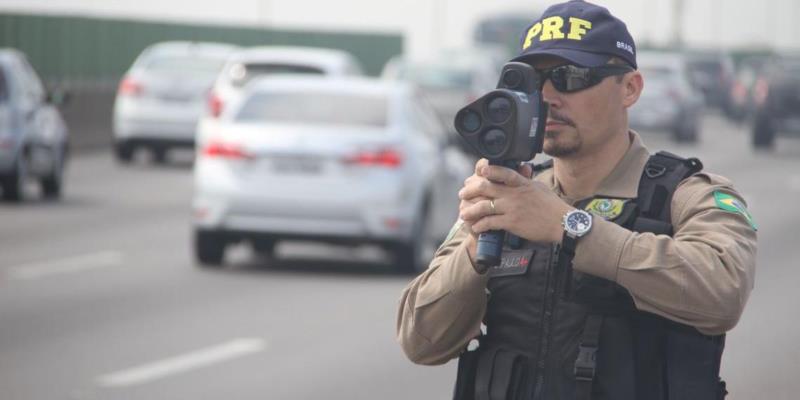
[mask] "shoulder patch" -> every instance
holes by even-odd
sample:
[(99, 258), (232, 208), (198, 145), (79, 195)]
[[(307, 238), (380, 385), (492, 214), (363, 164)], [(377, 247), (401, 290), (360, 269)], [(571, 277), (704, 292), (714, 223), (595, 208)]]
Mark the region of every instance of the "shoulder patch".
[(718, 191), (714, 191), (714, 197), (717, 207), (723, 210), (739, 214), (745, 217), (748, 222), (754, 230), (758, 229), (751, 215), (742, 201), (731, 195)]
[(598, 198), (591, 201), (584, 209), (594, 214), (607, 220), (612, 220), (618, 217), (622, 213), (625, 204), (628, 200), (618, 199)]

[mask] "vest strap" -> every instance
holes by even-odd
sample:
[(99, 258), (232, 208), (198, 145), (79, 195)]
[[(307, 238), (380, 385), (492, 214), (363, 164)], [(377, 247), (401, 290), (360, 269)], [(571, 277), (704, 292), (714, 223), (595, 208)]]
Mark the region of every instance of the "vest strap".
[(634, 222), (632, 230), (639, 232), (651, 232), (657, 234), (672, 235), (673, 229), (671, 222), (671, 199), (674, 191), (681, 181), (702, 169), (703, 165), (697, 158), (686, 159), (665, 151), (659, 151), (648, 160), (639, 183), (637, 203), (640, 208), (640, 215)]
[(576, 381), (576, 400), (591, 400), (592, 385), (594, 380), (597, 362), (596, 358), (599, 344), (600, 335), (604, 318), (603, 314), (590, 314), (587, 317), (581, 337), (578, 349), (578, 353), (574, 368), (574, 373)]

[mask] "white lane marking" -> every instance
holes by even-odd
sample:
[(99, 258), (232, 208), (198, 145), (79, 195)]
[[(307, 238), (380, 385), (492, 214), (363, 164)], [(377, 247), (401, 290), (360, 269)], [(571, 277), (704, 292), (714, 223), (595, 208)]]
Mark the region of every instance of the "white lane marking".
[(136, 385), (160, 379), (168, 376), (218, 363), (261, 351), (266, 347), (266, 342), (259, 338), (240, 338), (216, 346), (198, 350), (189, 353), (112, 373), (99, 377), (96, 381), (100, 386), (109, 387), (119, 387)]
[(31, 263), (13, 266), (8, 269), (7, 276), (12, 279), (27, 280), (31, 280), (56, 275), (78, 272), (93, 269), (105, 267), (117, 266), (122, 264), (123, 256), (120, 252), (108, 250), (99, 252), (65, 258)]

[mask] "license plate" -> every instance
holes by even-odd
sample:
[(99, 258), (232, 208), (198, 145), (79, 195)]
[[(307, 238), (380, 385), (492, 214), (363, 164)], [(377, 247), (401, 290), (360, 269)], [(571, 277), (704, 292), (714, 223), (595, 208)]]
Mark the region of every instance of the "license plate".
[(162, 101), (169, 102), (187, 102), (192, 100), (192, 96), (188, 94), (182, 93), (162, 93), (158, 96)]
[(273, 168), (276, 172), (287, 173), (310, 174), (315, 174), (320, 173), (322, 169), (322, 165), (320, 160), (312, 158), (281, 158), (279, 159), (273, 160), (272, 164)]

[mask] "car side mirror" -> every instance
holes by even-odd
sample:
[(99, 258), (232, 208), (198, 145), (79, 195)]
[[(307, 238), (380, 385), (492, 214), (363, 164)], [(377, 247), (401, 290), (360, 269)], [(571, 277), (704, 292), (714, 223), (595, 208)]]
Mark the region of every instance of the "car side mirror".
[(47, 93), (45, 101), (57, 107), (62, 107), (66, 105), (71, 101), (71, 95), (66, 89), (56, 88), (51, 90)]

